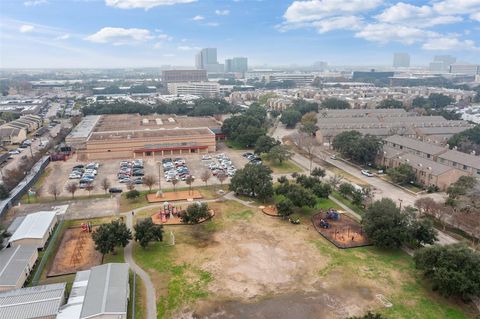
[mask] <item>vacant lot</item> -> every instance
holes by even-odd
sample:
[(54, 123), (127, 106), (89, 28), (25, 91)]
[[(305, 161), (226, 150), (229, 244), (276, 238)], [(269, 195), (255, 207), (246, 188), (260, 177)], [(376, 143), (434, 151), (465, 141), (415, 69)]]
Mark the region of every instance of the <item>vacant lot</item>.
[[(302, 218), (302, 225), (293, 225), (280, 219), (266, 216), (256, 208), (250, 208), (233, 201), (209, 205), (216, 210), (216, 216), (209, 222), (194, 226), (165, 226), (167, 237), (164, 242), (153, 244), (145, 250), (137, 246), (134, 251), (135, 258), (150, 274), (157, 289), (159, 318), (342, 318), (353, 315), (359, 315), (371, 309), (384, 313), (390, 318), (469, 318), (473, 310), (460, 302), (445, 299), (433, 293), (415, 269), (411, 258), (402, 252), (385, 252), (369, 247), (346, 250), (339, 250), (325, 240), (315, 231), (308, 218)], [(170, 231), (174, 233), (176, 245), (171, 247)], [(394, 305), (389, 308), (385, 308), (382, 298)], [(332, 206), (329, 201), (318, 206)]]

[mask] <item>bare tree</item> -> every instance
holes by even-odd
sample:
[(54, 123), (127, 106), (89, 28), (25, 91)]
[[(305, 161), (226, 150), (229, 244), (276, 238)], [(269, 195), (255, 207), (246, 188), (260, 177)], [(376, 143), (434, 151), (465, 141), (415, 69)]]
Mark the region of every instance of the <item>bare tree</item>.
[(147, 175), (143, 177), (143, 182), (149, 189), (149, 191), (151, 191), (153, 186), (157, 183), (156, 178), (152, 175)]
[(329, 178), (329, 184), (335, 189), (337, 188), (340, 183), (341, 183), (344, 178), (344, 176), (343, 175), (335, 174), (335, 175)]
[(299, 132), (292, 135), (292, 140), (295, 145), (299, 148), (305, 151), (306, 155), (306, 156), (309, 160), (309, 173), (311, 173), (312, 169), (313, 158), (315, 157), (315, 152), (319, 144), (315, 137), (312, 136), (308, 134), (302, 133)]
[(178, 183), (179, 182), (177, 178), (173, 178), (171, 181), (173, 188), (174, 192), (176, 192), (176, 186)]
[(101, 185), (102, 189), (105, 191), (105, 195), (107, 193), (111, 185), (110, 181), (106, 178), (104, 178), (101, 183)]
[(206, 186), (208, 186), (208, 182), (212, 175), (210, 170), (204, 170), (201, 175), (201, 177), (200, 175), (202, 181), (204, 182)]
[(55, 201), (57, 200), (57, 196), (61, 194), (61, 191), (60, 186), (59, 188), (57, 184), (50, 184), (48, 189), (49, 195), (50, 193), (53, 197), (54, 196)]
[(129, 181), (131, 182), (128, 182), (126, 186), (129, 191), (131, 191), (135, 189), (135, 185), (133, 181)]
[(433, 209), (437, 209), (440, 207), (439, 206), (432, 198), (428, 197), (423, 197), (425, 198), (420, 198), (415, 201), (414, 206), (418, 209), (420, 217), (425, 214), (431, 214)]
[(220, 182), (222, 187), (223, 187), (223, 183), (228, 177), (226, 173), (222, 171), (221, 171), (216, 175), (218, 176), (216, 176), (219, 181)]
[(189, 175), (186, 179), (185, 181), (188, 186), (189, 184), (189, 193), (190, 193), (192, 189), (192, 185), (194, 181), (194, 177), (190, 175)]
[(95, 185), (92, 183), (88, 184), (85, 188), (85, 190), (87, 190), (89, 194), (90, 197), (91, 191), (93, 191), (95, 189)]
[(78, 184), (75, 182), (69, 182), (65, 187), (66, 191), (72, 194), (72, 199), (74, 199), (74, 195), (75, 193), (78, 189)]

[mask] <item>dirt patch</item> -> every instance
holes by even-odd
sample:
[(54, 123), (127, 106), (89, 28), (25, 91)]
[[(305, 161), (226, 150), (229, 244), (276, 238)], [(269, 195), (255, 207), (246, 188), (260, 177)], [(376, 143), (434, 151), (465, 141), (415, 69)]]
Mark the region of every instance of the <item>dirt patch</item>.
[(94, 266), (100, 265), (102, 260), (102, 255), (95, 250), (91, 233), (83, 232), (81, 227), (67, 229), (62, 236), (62, 240), (55, 256), (55, 258), (46, 276), (50, 277), (74, 273), (78, 271), (89, 269)]
[[(284, 232), (290, 232), (294, 229), (287, 224), (269, 220), (270, 218), (261, 214), (257, 214), (256, 223), (250, 223), (246, 221), (235, 221), (230, 229), (217, 232), (213, 235), (213, 242), (218, 244), (204, 248), (203, 256), (209, 256), (200, 267), (212, 273), (215, 280), (209, 287), (211, 292), (218, 296), (246, 300), (273, 293), (278, 293), (301, 289), (310, 289), (316, 280), (312, 280), (325, 263), (325, 258), (321, 258), (313, 247), (304, 241), (301, 236), (287, 236)], [(278, 228), (275, 232), (269, 231)]]

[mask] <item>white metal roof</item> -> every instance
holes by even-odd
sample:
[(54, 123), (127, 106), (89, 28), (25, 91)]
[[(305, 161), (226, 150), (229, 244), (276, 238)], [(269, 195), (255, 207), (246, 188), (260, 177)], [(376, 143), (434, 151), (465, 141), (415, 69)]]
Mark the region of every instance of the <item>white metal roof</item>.
[(89, 318), (103, 314), (126, 314), (129, 295), (129, 266), (125, 263), (111, 263), (91, 268), (90, 274), (88, 283), (84, 298), (82, 310), (80, 318)]
[(52, 222), (56, 215), (56, 211), (42, 211), (40, 212), (34, 213), (27, 215), (9, 240), (11, 242), (27, 238), (39, 239), (43, 238), (46, 232), (48, 232), (50, 225), (51, 227)]
[(0, 318), (17, 319), (42, 318), (56, 315), (64, 299), (66, 283), (61, 283), (57, 284), (54, 284), (17, 289), (0, 293)]
[(7, 248), (0, 251), (0, 286), (12, 286), (14, 289), (19, 279), (24, 273), (29, 263), (33, 256), (37, 254), (37, 247), (28, 245), (20, 245), (16, 247)]

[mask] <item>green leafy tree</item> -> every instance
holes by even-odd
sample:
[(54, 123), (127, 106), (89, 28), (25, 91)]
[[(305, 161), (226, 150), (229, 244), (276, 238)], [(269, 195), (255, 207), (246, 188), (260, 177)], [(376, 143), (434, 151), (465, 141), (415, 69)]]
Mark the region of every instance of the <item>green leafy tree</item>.
[(302, 114), (298, 111), (290, 107), (283, 111), (280, 119), (281, 123), (285, 124), (287, 128), (294, 128), (296, 125), (300, 120), (302, 116)]
[(280, 144), (280, 142), (269, 136), (265, 135), (259, 137), (255, 144), (255, 154), (258, 154), (267, 153), (275, 146)]
[(429, 279), (433, 285), (433, 289), (446, 296), (458, 296), (467, 300), (471, 296), (480, 296), (480, 255), (466, 246), (459, 244), (442, 246), (436, 245), (423, 248), (415, 252), (414, 259), (417, 268), (423, 271), (425, 277)]
[(8, 198), (10, 195), (10, 193), (3, 184), (0, 184), (0, 199), (2, 200)]
[(368, 135), (362, 136), (362, 134), (357, 131), (352, 130), (340, 133), (333, 139), (332, 144), (333, 148), (341, 153), (343, 156), (348, 157), (355, 161), (360, 162), (364, 164), (373, 162), (379, 151), (381, 147), (381, 142), (376, 136)]
[(423, 246), (427, 244), (433, 244), (437, 238), (437, 232), (433, 226), (432, 220), (427, 219), (422, 219), (418, 220), (412, 220), (410, 223), (409, 228), (410, 244), (418, 248)]
[(400, 101), (393, 99), (389, 99), (391, 98), (383, 100), (382, 100), (379, 105), (378, 108), (383, 109), (399, 109), (403, 108), (403, 103)]
[(278, 215), (282, 216), (282, 218), (286, 218), (292, 214), (293, 213), (294, 205), (290, 199), (282, 196), (277, 202), (276, 205)]
[(317, 167), (312, 170), (311, 175), (315, 177), (322, 178), (326, 176), (326, 171), (323, 169), (319, 167)]
[(350, 104), (347, 102), (346, 101), (335, 98), (328, 98), (321, 103), (321, 107), (327, 109), (348, 109), (350, 108)]
[(307, 114), (308, 113), (314, 113), (318, 112), (318, 103), (314, 102), (310, 102), (303, 99), (295, 99), (292, 105), (292, 108), (298, 111), (303, 115)]
[(277, 162), (281, 164), (285, 161), (289, 160), (293, 155), (294, 154), (287, 145), (277, 145), (273, 147), (272, 147), (266, 156), (267, 159), (273, 162)]
[(236, 174), (232, 177), (230, 185), (230, 190), (236, 193), (258, 198), (264, 200), (273, 195), (272, 173), (271, 169), (263, 165), (248, 164), (242, 169), (237, 170)]
[(435, 109), (440, 108), (444, 108), (448, 106), (454, 102), (454, 99), (450, 97), (440, 93), (431, 93), (428, 98), (430, 106)]
[(332, 189), (330, 185), (326, 183), (318, 183), (314, 185), (312, 189), (313, 192), (317, 197), (327, 199), (331, 193), (332, 191)]
[(365, 232), (373, 244), (382, 248), (399, 248), (408, 238), (407, 232), (408, 228), (407, 220), (400, 210), (391, 199), (384, 198), (373, 203), (366, 211), (363, 217), (362, 222)]
[(355, 190), (354, 186), (352, 184), (345, 182), (344, 182), (340, 184), (338, 190), (340, 194), (344, 197), (347, 197), (352, 196), (352, 195)]
[(424, 108), (429, 106), (429, 102), (428, 99), (424, 98), (425, 97), (417, 96), (419, 97), (415, 97), (412, 102), (412, 107), (417, 108)]
[(298, 184), (291, 184), (287, 183), (289, 184), (284, 184), (280, 185), (276, 188), (276, 192), (278, 195), (282, 195), (287, 198), (292, 202), (294, 206), (299, 207), (307, 206), (310, 207), (314, 207), (317, 199), (312, 190), (306, 188)]
[(108, 253), (113, 253), (117, 246), (125, 247), (132, 238), (132, 234), (125, 224), (119, 221), (113, 221), (108, 224), (103, 224), (96, 230), (92, 233), (92, 237), (94, 241), (95, 245), (95, 249), (100, 252), (103, 256)]
[(147, 218), (137, 223), (134, 227), (135, 234), (133, 239), (138, 242), (142, 246), (140, 247), (146, 248), (151, 241), (163, 241), (163, 226), (154, 224), (151, 218)]
[(188, 206), (185, 212), (181, 215), (181, 219), (183, 223), (190, 224), (196, 224), (205, 219), (209, 217), (209, 209), (207, 204), (205, 203), (198, 203), (198, 202)]
[(387, 175), (389, 175), (394, 182), (399, 184), (402, 185), (408, 184), (415, 181), (416, 177), (415, 173), (413, 169), (410, 165), (406, 164), (402, 164), (397, 167), (388, 169), (387, 170)]

